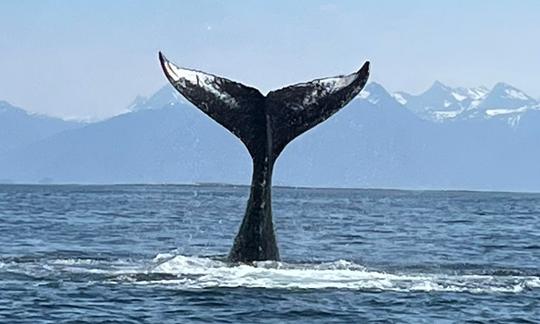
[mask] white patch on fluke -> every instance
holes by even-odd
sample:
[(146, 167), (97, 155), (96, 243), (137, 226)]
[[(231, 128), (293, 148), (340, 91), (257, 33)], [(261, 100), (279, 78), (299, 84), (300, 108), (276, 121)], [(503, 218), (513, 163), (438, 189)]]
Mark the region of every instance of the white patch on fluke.
[(173, 84), (180, 84), (181, 87), (187, 87), (186, 82), (198, 86), (217, 97), (220, 100), (228, 104), (232, 108), (239, 107), (236, 99), (231, 96), (220, 88), (219, 84), (217, 81), (217, 77), (203, 72), (181, 68), (166, 60), (165, 59), (164, 66), (166, 71), (173, 81)]
[[(320, 98), (330, 94), (332, 94), (348, 86), (356, 79), (356, 74), (351, 75), (327, 78), (323, 79), (315, 80), (309, 83), (304, 83), (304, 85), (313, 84), (315, 85), (314, 89), (311, 94), (305, 97), (302, 102), (302, 106), (295, 106), (291, 105), (292, 110), (300, 110), (309, 105), (316, 103)], [(298, 85), (301, 86), (302, 84)]]
[(315, 84), (318, 84), (324, 87), (325, 89), (329, 94), (334, 93), (350, 85), (356, 78), (356, 74), (352, 74), (352, 75), (336, 77), (327, 78), (314, 81)]

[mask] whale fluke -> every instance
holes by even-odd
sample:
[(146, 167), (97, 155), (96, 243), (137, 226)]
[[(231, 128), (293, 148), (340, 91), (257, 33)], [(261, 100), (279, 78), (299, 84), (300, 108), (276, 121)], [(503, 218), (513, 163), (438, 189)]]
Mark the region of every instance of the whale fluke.
[(306, 131), (324, 121), (343, 107), (359, 93), (366, 84), (369, 74), (369, 62), (365, 63), (360, 70), (350, 75), (319, 79), (286, 87), (270, 92), (265, 96), (256, 89), (227, 79), (203, 72), (179, 67), (168, 61), (160, 51), (159, 58), (164, 72), (171, 84), (189, 101), (240, 139), (246, 146), (253, 160), (253, 171), (250, 195), (244, 218), (229, 255), (229, 260), (233, 262), (248, 262), (266, 260), (279, 260), (279, 252), (276, 242), (272, 220), (271, 203), (271, 183), (274, 163), (287, 144)]

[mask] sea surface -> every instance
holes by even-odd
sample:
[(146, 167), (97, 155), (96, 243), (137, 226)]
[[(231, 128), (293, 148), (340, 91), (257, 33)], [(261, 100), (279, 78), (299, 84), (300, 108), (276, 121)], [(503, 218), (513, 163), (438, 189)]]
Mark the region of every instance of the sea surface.
[(212, 185), (44, 186), (1, 185), (0, 190), (0, 323), (187, 323), (191, 322), (268, 323), (296, 322), (399, 323), (536, 323), (540, 322), (540, 194), (466, 192), (274, 188), (274, 218), (282, 262), (260, 262), (253, 266), (227, 264), (224, 259), (241, 222), (249, 187)]

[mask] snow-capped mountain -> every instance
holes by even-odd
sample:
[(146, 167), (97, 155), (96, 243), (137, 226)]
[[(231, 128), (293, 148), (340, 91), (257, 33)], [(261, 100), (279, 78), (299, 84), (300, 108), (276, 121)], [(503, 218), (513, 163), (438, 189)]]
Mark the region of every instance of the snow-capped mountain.
[(417, 96), (412, 95), (402, 92), (398, 93), (394, 96), (396, 99), (403, 98), (401, 101), (404, 105), (423, 119), (433, 120), (437, 121), (455, 117), (465, 110), (471, 99), (460, 91), (454, 90), (438, 81), (436, 81), (428, 90)]
[(150, 97), (137, 96), (131, 104), (126, 108), (126, 112), (133, 112), (141, 110), (160, 109), (168, 105), (173, 106), (180, 103), (187, 104), (188, 102), (170, 85), (166, 85), (160, 89)]
[(468, 118), (475, 118), (473, 117), (504, 119), (514, 126), (518, 124), (523, 114), (531, 110), (536, 110), (540, 108), (537, 101), (520, 90), (510, 85), (501, 82), (496, 84), (492, 90), (480, 101), (476, 109), (471, 109), (466, 116)]
[(396, 100), (422, 118), (430, 121), (441, 122), (452, 120), (493, 119), (503, 120), (512, 126), (516, 126), (519, 122), (522, 115), (528, 111), (540, 109), (540, 103), (520, 90), (505, 83), (498, 83), (490, 90), (485, 87), (469, 88), (458, 87), (453, 88), (436, 81), (429, 89), (418, 95), (413, 95), (403, 92), (397, 92), (392, 95)]
[(380, 107), (383, 109), (388, 109), (395, 108), (401, 104), (397, 101), (395, 97), (388, 93), (384, 87), (378, 83), (372, 82), (368, 83), (355, 100), (363, 100)]
[[(490, 91), (484, 88), (452, 88), (437, 82), (428, 91), (418, 96), (401, 93), (389, 94), (381, 84), (371, 83), (344, 109), (287, 146), (277, 162), (274, 181), (278, 185), (340, 187), (405, 188), (509, 190), (540, 190), (540, 153), (537, 149), (540, 132), (540, 110), (532, 109), (537, 101), (506, 85), (499, 85)], [(31, 183), (47, 182), (64, 183), (183, 183), (206, 182), (249, 183), (251, 163), (248, 154), (239, 140), (180, 96), (171, 86), (167, 85), (148, 98), (139, 97), (121, 115), (37, 138), (30, 144), (25, 144), (0, 154), (0, 182)], [(520, 122), (512, 125), (498, 115), (490, 116), (496, 108), (519, 112)], [(3, 119), (22, 134), (31, 132), (24, 122), (4, 118), (0, 111), (0, 134), (4, 129)], [(454, 118), (442, 117), (441, 112), (458, 112)], [(531, 108), (520, 110), (524, 104)]]

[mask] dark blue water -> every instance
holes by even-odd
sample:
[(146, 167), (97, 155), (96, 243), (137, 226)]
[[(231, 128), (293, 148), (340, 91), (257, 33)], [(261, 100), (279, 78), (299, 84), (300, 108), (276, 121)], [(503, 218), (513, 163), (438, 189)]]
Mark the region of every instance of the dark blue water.
[(366, 321), (427, 323), (478, 322), (534, 323), (540, 320), (540, 194), (366, 190), (274, 189), (274, 216), (283, 262), (262, 262), (254, 266), (233, 266), (223, 262), (241, 220), (248, 193), (248, 187), (212, 186), (10, 186), (0, 186), (0, 323), (74, 322), (173, 323), (218, 321), (231, 322), (362, 322)]

